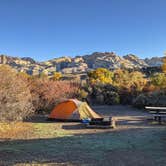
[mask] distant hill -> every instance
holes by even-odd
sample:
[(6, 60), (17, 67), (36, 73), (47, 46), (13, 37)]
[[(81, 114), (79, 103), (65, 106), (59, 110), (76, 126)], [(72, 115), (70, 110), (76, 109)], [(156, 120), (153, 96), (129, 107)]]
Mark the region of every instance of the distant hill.
[(122, 68), (133, 69), (139, 69), (149, 67), (161, 66), (163, 57), (155, 57), (151, 58), (141, 59), (135, 55), (131, 54), (126, 55), (122, 57), (117, 55), (113, 52), (95, 52), (89, 55), (77, 56), (73, 58), (69, 57), (63, 57), (57, 58), (42, 62), (37, 62), (31, 58), (29, 57), (20, 58), (16, 57), (13, 57), (5, 55), (0, 55), (0, 64), (7, 64), (11, 66), (17, 70), (18, 71), (25, 72), (32, 75), (37, 75), (42, 72), (49, 75), (56, 71), (61, 72), (64, 74), (84, 73), (88, 71), (89, 70), (97, 68), (102, 67), (110, 69)]

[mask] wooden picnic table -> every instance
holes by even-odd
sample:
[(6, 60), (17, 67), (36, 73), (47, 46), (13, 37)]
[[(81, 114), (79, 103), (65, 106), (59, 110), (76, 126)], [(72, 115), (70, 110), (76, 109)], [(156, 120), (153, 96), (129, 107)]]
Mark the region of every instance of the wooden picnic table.
[(153, 116), (155, 120), (157, 120), (161, 125), (162, 118), (165, 117), (166, 117), (166, 107), (154, 107), (146, 106), (145, 109), (150, 111), (148, 112), (151, 113)]

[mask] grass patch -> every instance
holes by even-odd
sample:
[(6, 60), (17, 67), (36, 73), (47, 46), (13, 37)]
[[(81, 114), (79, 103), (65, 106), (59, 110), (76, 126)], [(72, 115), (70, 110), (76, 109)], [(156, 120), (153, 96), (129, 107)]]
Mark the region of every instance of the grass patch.
[(67, 136), (72, 136), (71, 132), (67, 131), (68, 130), (61, 129), (61, 126), (59, 126), (55, 123), (38, 123), (22, 122), (18, 122), (16, 123), (0, 123), (0, 139), (5, 140), (22, 139), (27, 139), (44, 138), (62, 137)]
[(32, 134), (33, 130), (33, 125), (29, 123), (18, 122), (14, 122), (12, 123), (0, 123), (0, 139), (17, 139), (22, 138), (26, 139)]
[(61, 129), (61, 127), (57, 125), (55, 124), (57, 123), (35, 123), (34, 125), (33, 123), (34, 131), (34, 135), (38, 137), (39, 138), (48, 138), (57, 137), (72, 136), (71, 132)]

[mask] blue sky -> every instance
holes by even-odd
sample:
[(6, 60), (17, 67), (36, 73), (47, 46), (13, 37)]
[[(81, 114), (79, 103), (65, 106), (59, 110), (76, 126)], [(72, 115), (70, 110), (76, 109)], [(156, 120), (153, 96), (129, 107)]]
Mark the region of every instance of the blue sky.
[(28, 56), (40, 61), (62, 56), (73, 56), (87, 54), (98, 51), (99, 52), (105, 52), (113, 51), (121, 56), (130, 53), (135, 54), (142, 58), (156, 56), (162, 56), (166, 49), (166, 0), (0, 0), (0, 54), (7, 54), (7, 55), (24, 57)]

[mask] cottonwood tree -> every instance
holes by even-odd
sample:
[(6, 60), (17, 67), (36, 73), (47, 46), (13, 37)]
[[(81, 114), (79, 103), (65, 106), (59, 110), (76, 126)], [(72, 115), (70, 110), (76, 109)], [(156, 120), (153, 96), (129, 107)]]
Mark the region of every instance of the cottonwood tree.
[(91, 83), (99, 83), (106, 84), (110, 84), (112, 83), (113, 73), (107, 69), (105, 68), (99, 68), (95, 70), (89, 72), (88, 75), (90, 82)]
[(165, 56), (163, 60), (162, 70), (166, 75), (166, 54), (165, 52)]
[(52, 77), (50, 78), (55, 81), (62, 79), (60, 78), (62, 78), (62, 74), (59, 72), (54, 72)]

